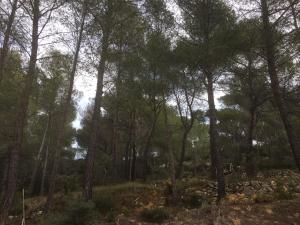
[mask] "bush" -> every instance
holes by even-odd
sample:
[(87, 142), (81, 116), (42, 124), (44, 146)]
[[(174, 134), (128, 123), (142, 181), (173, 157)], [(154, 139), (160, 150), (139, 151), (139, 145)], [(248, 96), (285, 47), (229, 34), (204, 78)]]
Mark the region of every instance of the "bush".
[(154, 223), (161, 223), (166, 220), (169, 219), (169, 213), (163, 208), (155, 208), (153, 209), (144, 209), (141, 213), (141, 217), (144, 221)]
[(109, 196), (105, 197), (101, 196), (95, 196), (94, 200), (95, 206), (98, 211), (102, 213), (108, 213), (114, 211), (116, 207), (115, 206), (114, 200)]
[(23, 210), (23, 205), (22, 201), (23, 201), (22, 197), (22, 193), (18, 192), (17, 192), (14, 199), (12, 207), (10, 210), (9, 214), (13, 216), (17, 216), (22, 214)]
[(186, 205), (191, 208), (197, 208), (202, 206), (203, 201), (202, 197), (196, 194), (193, 194), (191, 195), (184, 201), (185, 205)]
[(51, 214), (42, 220), (39, 224), (42, 225), (67, 225), (69, 220), (68, 219), (67, 215), (61, 214), (62, 213), (57, 213), (55, 214)]
[(93, 202), (77, 201), (69, 201), (66, 207), (65, 213), (58, 213), (49, 215), (44, 221), (42, 221), (41, 225), (88, 225), (92, 223), (96, 218), (95, 205)]
[(75, 225), (79, 225), (86, 224), (85, 222), (89, 221), (94, 218), (95, 218), (95, 204), (92, 202), (78, 201), (74, 201), (68, 204), (67, 213), (68, 215), (70, 220), (70, 224)]
[(277, 200), (289, 200), (293, 198), (294, 196), (292, 192), (289, 187), (284, 186), (281, 182), (277, 182), (277, 183), (274, 195)]
[(272, 202), (274, 200), (272, 196), (269, 194), (262, 193), (258, 193), (254, 195), (253, 198), (254, 202), (257, 203), (263, 203)]
[(74, 176), (61, 175), (56, 178), (56, 191), (62, 191), (65, 193), (63, 194), (68, 194), (77, 190), (78, 188), (78, 177)]

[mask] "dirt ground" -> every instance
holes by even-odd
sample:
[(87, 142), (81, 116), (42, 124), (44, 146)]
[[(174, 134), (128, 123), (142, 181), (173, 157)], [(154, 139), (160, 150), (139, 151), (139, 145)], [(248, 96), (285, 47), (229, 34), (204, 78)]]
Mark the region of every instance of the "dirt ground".
[[(283, 200), (270, 203), (239, 204), (225, 204), (221, 206), (217, 206), (197, 209), (185, 209), (171, 216), (169, 220), (161, 224), (166, 225), (300, 225), (300, 194), (294, 200)], [(149, 225), (153, 223), (144, 223), (137, 217), (130, 218), (123, 216), (119, 216), (115, 224), (124, 225)]]

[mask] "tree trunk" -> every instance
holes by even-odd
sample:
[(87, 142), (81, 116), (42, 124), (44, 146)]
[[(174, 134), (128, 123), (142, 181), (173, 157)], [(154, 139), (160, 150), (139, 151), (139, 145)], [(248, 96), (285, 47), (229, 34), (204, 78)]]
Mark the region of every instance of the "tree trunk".
[(113, 122), (113, 126), (112, 143), (112, 176), (116, 181), (118, 174), (118, 155), (117, 151), (118, 147), (118, 113), (118, 109), (116, 109), (116, 115), (114, 117)]
[(34, 0), (33, 5), (33, 19), (32, 36), (31, 53), (28, 70), (26, 78), (24, 90), (21, 97), (20, 101), (20, 105), (18, 107), (18, 111), (16, 116), (16, 120), (14, 142), (9, 149), (10, 156), (9, 157), (8, 173), (7, 180), (4, 198), (2, 202), (1, 209), (1, 215), (2, 221), (6, 220), (8, 213), (12, 205), (16, 188), (17, 182), (18, 164), (23, 140), (25, 124), (26, 124), (29, 101), (32, 92), (33, 86), (36, 76), (36, 66), (38, 46), (38, 32), (40, 13), (39, 8), (40, 4), (40, 0)]
[(273, 33), (271, 25), (269, 19), (269, 12), (267, 2), (266, 0), (261, 0), (262, 16), (264, 32), (265, 48), (268, 66), (268, 70), (271, 82), (271, 86), (274, 98), (277, 106), (279, 110), (280, 115), (285, 128), (289, 143), (293, 153), (296, 165), (300, 171), (300, 144), (299, 140), (297, 136), (290, 117), (288, 111), (287, 107), (282, 96), (281, 90), (280, 86), (276, 67), (275, 50), (275, 42)]
[(47, 171), (48, 160), (49, 154), (50, 138), (50, 136), (48, 142), (46, 149), (44, 163), (43, 167), (42, 176), (40, 190), (40, 196), (43, 196), (44, 195), (45, 183)]
[(294, 26), (297, 32), (299, 29), (297, 18), (297, 13), (295, 7), (295, 2), (291, 1), (293, 0), (288, 0), (290, 5), (293, 18), (293, 19)]
[(48, 130), (51, 118), (51, 114), (49, 113), (48, 112), (48, 117), (46, 126), (42, 140), (38, 153), (36, 158), (32, 175), (29, 190), (29, 192), (32, 196), (34, 192), (35, 180), (36, 182), (36, 177), (40, 163), (41, 159), (42, 152), (44, 148), (46, 137), (48, 133)]
[(253, 146), (253, 134), (255, 126), (255, 110), (251, 109), (250, 112), (250, 118), (248, 132), (247, 144), (246, 163), (246, 172), (248, 176), (253, 177), (256, 175), (256, 169), (255, 154), (255, 150)]
[(98, 68), (98, 73), (97, 88), (96, 93), (93, 113), (91, 127), (89, 142), (87, 154), (86, 159), (85, 178), (83, 194), (85, 200), (87, 201), (92, 199), (93, 176), (94, 170), (93, 172), (94, 163), (96, 148), (97, 137), (100, 118), (102, 101), (103, 87), (103, 81), (105, 70), (105, 66), (107, 58), (107, 54), (109, 43), (109, 31), (103, 31), (104, 33), (102, 41), (102, 49), (101, 53), (102, 53)]
[(3, 199), (5, 192), (6, 183), (8, 170), (8, 159), (5, 159), (4, 162), (4, 170), (3, 175), (1, 181), (1, 188), (0, 199)]
[(136, 131), (135, 112), (133, 118), (133, 122), (132, 139), (131, 153), (130, 168), (130, 181), (134, 181), (136, 176), (135, 174), (136, 162), (137, 153), (136, 148)]
[(176, 177), (175, 161), (174, 157), (174, 153), (171, 146), (171, 141), (172, 135), (169, 122), (167, 109), (166, 108), (166, 101), (164, 101), (164, 119), (166, 130), (166, 149), (168, 153), (169, 157), (170, 172), (170, 176), (172, 192), (172, 203), (176, 203), (177, 199)]
[(186, 148), (187, 139), (189, 131), (185, 129), (184, 133), (182, 137), (181, 144), (181, 152), (180, 159), (178, 163), (178, 165), (176, 173), (176, 177), (177, 179), (181, 177), (182, 173), (182, 169), (185, 156)]
[(126, 144), (125, 152), (124, 159), (125, 157), (124, 166), (124, 176), (126, 180), (130, 180), (130, 164), (131, 158), (130, 160), (131, 154), (131, 147), (130, 140), (128, 140)]
[(48, 213), (52, 203), (54, 191), (55, 189), (55, 183), (58, 167), (58, 162), (60, 158), (63, 140), (65, 135), (65, 127), (71, 106), (72, 97), (74, 85), (74, 83), (77, 67), (80, 49), (83, 37), (83, 33), (85, 22), (87, 10), (86, 2), (84, 0), (83, 5), (82, 15), (78, 39), (76, 45), (76, 47), (72, 65), (72, 69), (70, 75), (69, 88), (68, 86), (67, 96), (64, 104), (62, 118), (57, 131), (58, 135), (54, 148), (55, 149), (53, 166), (51, 172), (49, 180), (49, 189), (47, 199), (47, 201), (45, 205), (45, 212)]
[(2, 80), (4, 75), (4, 71), (9, 50), (9, 42), (13, 26), (13, 22), (14, 22), (17, 9), (18, 1), (19, 0), (14, 0), (12, 3), (12, 7), (11, 12), (9, 16), (8, 21), (4, 35), (3, 45), (1, 50), (0, 53), (0, 84)]
[(150, 170), (148, 162), (150, 147), (151, 141), (153, 137), (155, 130), (157, 118), (154, 118), (153, 122), (152, 120), (152, 125), (149, 131), (146, 142), (143, 153), (143, 180), (146, 181), (147, 179), (147, 175), (149, 174), (149, 170)]
[(206, 75), (207, 81), (207, 90), (208, 96), (209, 110), (210, 128), (209, 126), (210, 142), (210, 148), (212, 159), (212, 166), (214, 166), (212, 169), (215, 171), (217, 182), (218, 199), (222, 199), (226, 195), (225, 186), (225, 181), (224, 177), (223, 168), (222, 157), (219, 149), (217, 143), (217, 119), (215, 105), (214, 99), (213, 80), (212, 74), (208, 71)]

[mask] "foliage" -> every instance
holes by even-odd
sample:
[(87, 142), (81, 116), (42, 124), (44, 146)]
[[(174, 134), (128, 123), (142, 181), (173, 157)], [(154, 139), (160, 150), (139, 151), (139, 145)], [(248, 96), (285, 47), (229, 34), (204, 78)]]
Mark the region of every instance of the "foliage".
[(64, 211), (65, 212), (51, 214), (48, 216), (46, 218), (41, 224), (54, 225), (71, 225), (69, 224), (76, 225), (88, 225), (92, 224), (97, 217), (95, 209), (95, 205), (93, 202), (77, 201), (73, 200), (68, 202)]
[(115, 209), (116, 205), (115, 207), (116, 202), (115, 201), (112, 197), (113, 196), (100, 196), (99, 194), (95, 196), (94, 195), (93, 201), (95, 204), (97, 210), (102, 213), (112, 213)]
[(169, 217), (169, 213), (163, 208), (156, 208), (152, 209), (144, 209), (141, 213), (140, 215), (142, 219), (148, 222), (157, 223), (161, 223), (168, 219)]

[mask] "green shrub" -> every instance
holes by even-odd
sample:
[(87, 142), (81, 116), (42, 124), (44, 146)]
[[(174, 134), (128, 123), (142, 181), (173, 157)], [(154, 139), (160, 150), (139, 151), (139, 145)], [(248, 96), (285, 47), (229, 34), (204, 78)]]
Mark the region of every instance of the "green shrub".
[(144, 221), (154, 223), (161, 223), (169, 218), (169, 213), (163, 208), (156, 208), (152, 209), (144, 209), (141, 213), (141, 217)]
[(201, 206), (203, 201), (202, 197), (196, 194), (191, 194), (193, 195), (188, 196), (188, 198), (184, 200), (185, 205), (186, 205), (191, 208), (197, 208)]
[(56, 191), (62, 191), (65, 193), (63, 194), (68, 194), (77, 190), (78, 188), (78, 177), (74, 176), (61, 175), (56, 178)]
[(66, 211), (69, 219), (69, 224), (76, 225), (78, 225), (89, 224), (87, 223), (95, 218), (95, 205), (93, 202), (77, 201), (73, 201), (68, 204), (68, 207)]
[(23, 211), (22, 194), (23, 193), (17, 192), (14, 199), (12, 207), (10, 210), (9, 214), (13, 216), (17, 216), (22, 214)]
[(95, 196), (94, 199), (95, 206), (98, 211), (102, 213), (108, 213), (114, 211), (116, 207), (114, 201), (112, 197), (108, 196)]
[(66, 206), (64, 213), (59, 213), (51, 214), (44, 219), (40, 224), (43, 225), (88, 225), (92, 223), (96, 218), (95, 204), (93, 202), (77, 201), (69, 201)]
[(67, 215), (60, 213), (54, 213), (56, 214), (51, 214), (49, 215), (45, 218), (39, 223), (37, 224), (42, 225), (67, 225), (69, 220)]
[(277, 182), (277, 183), (274, 195), (277, 200), (288, 200), (293, 199), (294, 196), (292, 192), (288, 186), (283, 185), (283, 183), (279, 182)]
[(274, 199), (272, 195), (263, 193), (258, 193), (254, 195), (253, 198), (254, 202), (257, 203), (263, 203), (272, 202)]

